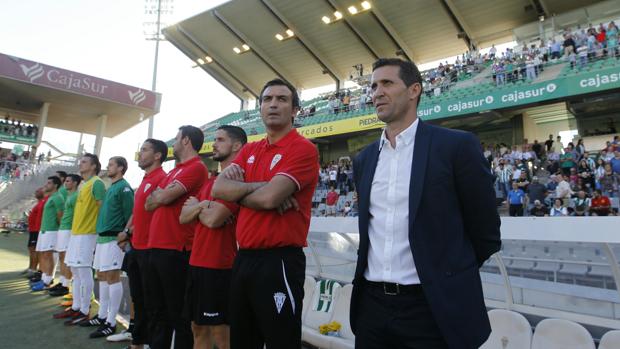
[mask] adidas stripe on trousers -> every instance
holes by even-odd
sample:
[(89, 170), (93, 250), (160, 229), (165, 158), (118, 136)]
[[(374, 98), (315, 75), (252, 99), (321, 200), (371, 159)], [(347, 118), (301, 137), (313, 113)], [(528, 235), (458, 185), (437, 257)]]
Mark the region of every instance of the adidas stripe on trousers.
[(303, 286), (305, 277), (305, 256), (301, 247), (283, 247), (279, 248), (256, 250), (239, 250), (235, 260), (232, 272), (229, 315), (230, 327), (231, 349), (262, 349), (264, 344), (269, 349), (288, 349), (301, 347), (301, 321), (304, 292)]

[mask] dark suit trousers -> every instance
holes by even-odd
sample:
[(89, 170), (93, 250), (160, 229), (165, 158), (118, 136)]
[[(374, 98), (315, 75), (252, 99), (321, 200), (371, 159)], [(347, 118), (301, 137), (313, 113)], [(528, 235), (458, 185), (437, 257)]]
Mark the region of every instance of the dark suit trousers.
[(189, 319), (183, 318), (182, 314), (184, 305), (185, 291), (187, 280), (187, 271), (189, 264), (189, 252), (163, 249), (149, 249), (149, 264), (147, 273), (148, 285), (146, 305), (152, 315), (153, 329), (150, 339), (150, 347), (154, 349), (170, 349), (174, 331), (174, 349), (191, 349), (193, 345), (193, 337)]
[(447, 349), (448, 347), (435, 321), (421, 287), (416, 287), (409, 292), (397, 295), (386, 295), (382, 288), (370, 285), (362, 282), (360, 291), (356, 321), (357, 327), (356, 331), (355, 344), (356, 349)]
[(134, 327), (132, 333), (132, 345), (150, 344), (149, 334), (154, 332), (152, 328), (152, 322), (149, 321), (149, 315), (147, 312), (145, 304), (146, 290), (148, 289), (147, 268), (149, 260), (149, 249), (142, 250), (133, 249), (126, 253), (124, 261), (127, 263), (127, 269), (125, 270), (129, 279), (130, 293), (134, 308)]

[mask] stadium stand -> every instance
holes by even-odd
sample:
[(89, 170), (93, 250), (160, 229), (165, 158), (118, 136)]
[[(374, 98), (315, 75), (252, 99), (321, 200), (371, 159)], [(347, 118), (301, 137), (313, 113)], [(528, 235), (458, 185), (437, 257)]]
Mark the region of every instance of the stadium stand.
[(10, 117), (6, 115), (5, 119), (0, 119), (0, 140), (7, 141), (17, 141), (29, 143), (34, 143), (37, 137), (38, 131), (38, 126), (36, 125), (26, 123), (20, 120), (10, 119)]

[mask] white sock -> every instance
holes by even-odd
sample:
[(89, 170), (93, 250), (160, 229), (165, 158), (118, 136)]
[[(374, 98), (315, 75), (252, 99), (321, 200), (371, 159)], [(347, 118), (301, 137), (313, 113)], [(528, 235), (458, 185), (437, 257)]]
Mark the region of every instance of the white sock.
[(42, 276), (42, 281), (47, 285), (49, 285), (52, 280), (52, 276), (49, 275), (45, 273), (43, 273)]
[(98, 317), (101, 319), (107, 319), (110, 298), (109, 289), (109, 284), (105, 281), (99, 281), (99, 306)]
[(72, 288), (73, 300), (72, 308), (75, 312), (80, 310), (81, 301), (80, 303), (81, 295), (81, 281), (79, 277), (79, 273), (78, 268), (72, 267), (71, 266), (71, 270), (73, 274), (73, 290)]
[(68, 288), (70, 284), (70, 280), (63, 276), (61, 278), (61, 282), (63, 286), (63, 287), (67, 287)]
[[(80, 299), (76, 301), (80, 301), (80, 309), (82, 313), (88, 315), (90, 310), (90, 301), (91, 295), (93, 291), (94, 285), (92, 270), (90, 267), (79, 267), (78, 270), (79, 276), (81, 280), (81, 284)], [(74, 296), (74, 303), (76, 300)]]
[(59, 255), (57, 252), (53, 252), (52, 265), (52, 275), (51, 273), (52, 279), (55, 275), (55, 274), (58, 264), (59, 259)]
[(116, 316), (118, 312), (122, 300), (123, 290), (122, 283), (120, 282), (109, 285), (110, 301), (109, 309), (107, 318), (107, 322), (112, 326), (115, 326), (116, 322)]
[(64, 285), (65, 280), (66, 280), (64, 276), (62, 274), (59, 278), (59, 282)]

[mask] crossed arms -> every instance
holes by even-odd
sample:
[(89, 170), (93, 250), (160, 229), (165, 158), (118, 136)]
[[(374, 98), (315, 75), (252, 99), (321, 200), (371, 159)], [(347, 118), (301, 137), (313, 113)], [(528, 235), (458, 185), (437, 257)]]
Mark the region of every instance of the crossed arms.
[(223, 170), (214, 183), (211, 194), (215, 198), (231, 202), (238, 202), (243, 206), (256, 210), (276, 210), (281, 214), (292, 208), (298, 210), (299, 206), (293, 195), (298, 189), (296, 183), (290, 178), (285, 175), (277, 175), (267, 182), (245, 182), (243, 169), (238, 165), (234, 163)]

